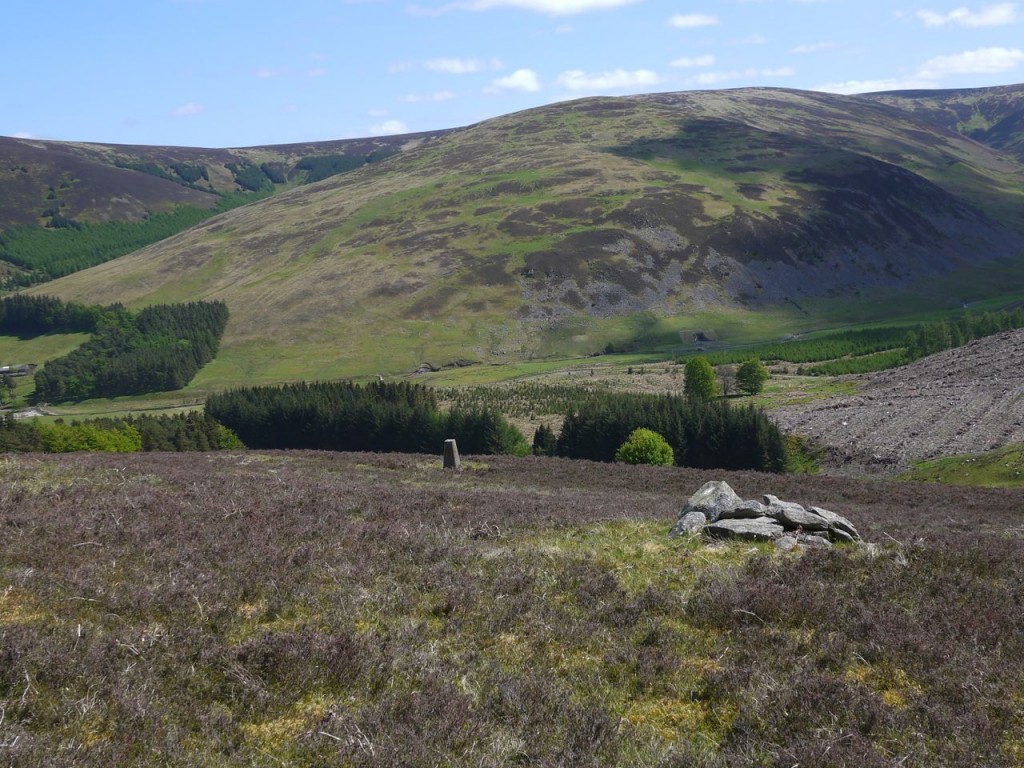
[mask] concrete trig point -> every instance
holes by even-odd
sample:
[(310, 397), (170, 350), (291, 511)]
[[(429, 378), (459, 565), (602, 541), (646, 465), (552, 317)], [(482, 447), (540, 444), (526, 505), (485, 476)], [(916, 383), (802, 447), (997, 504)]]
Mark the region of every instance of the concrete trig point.
[(455, 439), (447, 439), (444, 444), (443, 463), (443, 469), (452, 469), (458, 471), (462, 468), (458, 448)]

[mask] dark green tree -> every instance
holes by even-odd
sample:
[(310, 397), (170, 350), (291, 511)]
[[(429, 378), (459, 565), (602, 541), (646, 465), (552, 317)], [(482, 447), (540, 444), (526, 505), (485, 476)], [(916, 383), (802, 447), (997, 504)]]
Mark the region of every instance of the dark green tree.
[(546, 424), (541, 424), (535, 431), (532, 446), (532, 451), (534, 455), (551, 456), (556, 455), (557, 445), (557, 438), (551, 427)]
[(13, 401), (16, 384), (11, 376), (4, 374), (0, 379), (0, 404), (1, 404)]

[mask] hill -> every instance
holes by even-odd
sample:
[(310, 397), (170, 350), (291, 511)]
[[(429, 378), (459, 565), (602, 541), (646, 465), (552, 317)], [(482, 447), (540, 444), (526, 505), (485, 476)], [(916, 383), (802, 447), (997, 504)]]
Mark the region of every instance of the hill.
[(1024, 442), (1024, 420), (1020, 405), (1024, 395), (1024, 331), (1016, 330), (973, 341), (962, 347), (935, 354), (901, 368), (844, 379), (858, 383), (857, 394), (772, 410), (772, 418), (787, 432), (805, 434), (827, 450), (830, 469), (856, 473), (867, 471), (890, 473), (905, 471), (912, 462), (957, 454), (980, 453)]
[(221, 149), (66, 142), (0, 137), (0, 228), (16, 225), (28, 226), (46, 224), (57, 210), (64, 218), (85, 223), (140, 220), (147, 214), (170, 211), (178, 204), (212, 208), (220, 195), (276, 183), (281, 185), (317, 177), (331, 157), (338, 168), (341, 158), (360, 162), (373, 155), (385, 156), (447, 132), (230, 149)]
[(762, 335), (864, 316), (886, 317), (913, 306), (946, 307), (1007, 290), (1008, 278), (1024, 267), (1024, 167), (1017, 158), (903, 106), (910, 96), (846, 97), (769, 88), (578, 100), (509, 115), (439, 137), (390, 159), (229, 212), (139, 252), (35, 290), (92, 302), (125, 301), (132, 305), (213, 297), (228, 302), (232, 315), (221, 360), (202, 379), (211, 387), (223, 382), (410, 371), (421, 363), (498, 362), (555, 354), (589, 354), (607, 347), (679, 345), (679, 330), (703, 323), (734, 327), (755, 324)]

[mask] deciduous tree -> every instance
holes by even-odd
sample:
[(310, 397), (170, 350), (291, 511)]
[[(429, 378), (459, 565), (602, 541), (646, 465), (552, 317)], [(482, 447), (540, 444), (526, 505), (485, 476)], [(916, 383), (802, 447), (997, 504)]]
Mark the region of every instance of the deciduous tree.
[(769, 377), (769, 373), (760, 360), (752, 359), (741, 364), (738, 368), (736, 374), (736, 383), (738, 388), (749, 395), (754, 395), (760, 393)]
[(620, 446), (615, 455), (615, 461), (630, 464), (643, 464), (663, 466), (672, 466), (675, 462), (674, 451), (665, 439), (659, 434), (649, 429), (639, 428), (632, 432), (625, 442)]
[(714, 399), (718, 393), (714, 369), (706, 358), (697, 356), (687, 361), (684, 371), (685, 376), (684, 391), (687, 398), (694, 402), (704, 402)]

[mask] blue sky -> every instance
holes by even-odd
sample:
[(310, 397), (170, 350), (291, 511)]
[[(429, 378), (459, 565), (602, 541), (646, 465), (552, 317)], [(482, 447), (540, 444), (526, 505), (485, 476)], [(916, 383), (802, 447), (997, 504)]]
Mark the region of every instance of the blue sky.
[(203, 0), (52, 0), (46, 4), (8, 1), (3, 10), (4, 43), (0, 48), (0, 135), (117, 143), (231, 147), (348, 138), (454, 127), (548, 103), (587, 96), (753, 86), (773, 86), (850, 93), (889, 89), (978, 87), (1024, 81), (1024, 2), (961, 3), (944, 0), (686, 0)]

